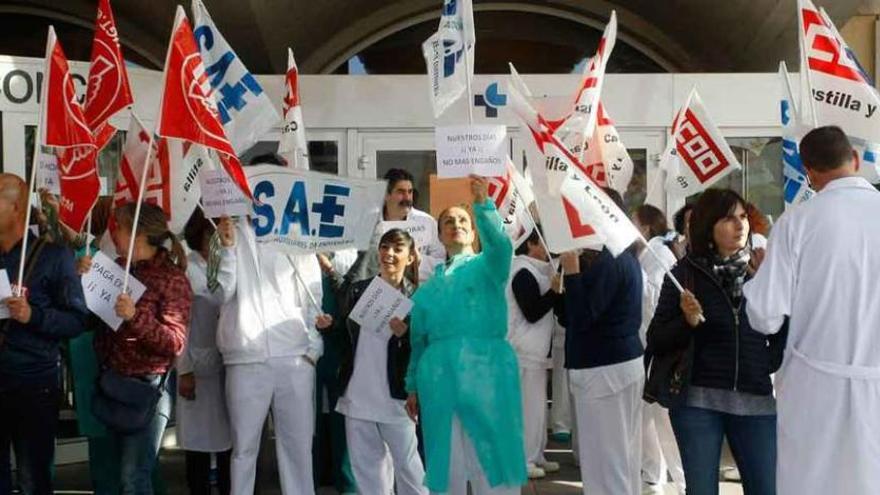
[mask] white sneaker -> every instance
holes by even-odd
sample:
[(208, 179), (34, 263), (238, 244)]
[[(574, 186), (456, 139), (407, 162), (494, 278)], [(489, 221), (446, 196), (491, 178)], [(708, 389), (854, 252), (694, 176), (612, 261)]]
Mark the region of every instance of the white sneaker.
[(741, 476), (739, 470), (735, 467), (730, 467), (722, 469), (722, 475), (722, 480), (724, 481), (737, 482), (741, 482)]
[(527, 466), (527, 473), (529, 479), (538, 479), (546, 477), (546, 473), (543, 469), (532, 464)]
[(556, 462), (549, 461), (545, 461), (537, 466), (542, 469), (546, 473), (557, 473), (560, 469), (560, 465)]

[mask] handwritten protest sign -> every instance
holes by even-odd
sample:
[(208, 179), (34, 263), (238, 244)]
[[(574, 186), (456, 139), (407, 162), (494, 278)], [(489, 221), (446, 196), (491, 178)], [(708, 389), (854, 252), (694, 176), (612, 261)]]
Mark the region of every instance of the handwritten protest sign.
[(464, 177), (473, 174), (489, 177), (505, 176), (507, 171), (506, 167), (508, 150), (506, 136), (506, 127), (502, 125), (473, 125), (469, 126), (456, 126), (436, 127), (435, 138), (438, 176), (442, 178), (451, 178)]
[(396, 228), (404, 231), (410, 234), (414, 241), (416, 246), (420, 253), (424, 254), (429, 246), (434, 242), (434, 237), (436, 234), (434, 226), (428, 221), (421, 221), (417, 219), (402, 221), (383, 221), (380, 225), (382, 235), (391, 230)]
[(220, 217), (225, 216), (234, 217), (247, 215), (250, 210), (250, 201), (243, 195), (238, 187), (228, 174), (223, 170), (219, 168), (215, 170), (202, 170), (199, 175), (201, 185), (202, 205), (207, 217)]
[(350, 314), (350, 318), (360, 325), (362, 330), (375, 335), (387, 337), (391, 335), (389, 324), (390, 318), (397, 317), (403, 319), (412, 309), (413, 303), (397, 289), (386, 282), (380, 277), (375, 277), (358, 301)]
[(39, 153), (38, 158), (37, 183), (37, 190), (46, 189), (50, 194), (57, 195), (61, 195), (60, 186), (60, 181), (57, 163), (57, 157), (51, 153)]
[[(2, 269), (0, 272), (0, 301), (13, 296), (8, 275), (6, 270)], [(0, 303), (0, 320), (9, 318), (10, 316), (9, 310), (5, 303)]]
[[(99, 251), (93, 256), (91, 270), (82, 276), (81, 281), (88, 309), (113, 329), (117, 331), (123, 320), (117, 316), (114, 307), (118, 297), (122, 292), (123, 281), (125, 274), (125, 270), (103, 253)], [(131, 276), (128, 285), (128, 292), (136, 304), (144, 292), (146, 286)]]

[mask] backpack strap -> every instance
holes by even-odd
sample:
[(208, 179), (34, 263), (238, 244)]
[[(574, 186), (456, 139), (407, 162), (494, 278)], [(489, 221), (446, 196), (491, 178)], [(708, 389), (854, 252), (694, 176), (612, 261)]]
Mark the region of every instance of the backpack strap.
[[(26, 282), (29, 280), (37, 263), (40, 254), (45, 246), (49, 242), (43, 237), (39, 237), (29, 248), (25, 262), (24, 279), (19, 283), (23, 286), (26, 286)], [(7, 318), (0, 327), (0, 352), (2, 352), (5, 342), (7, 333), (12, 322), (12, 318)]]

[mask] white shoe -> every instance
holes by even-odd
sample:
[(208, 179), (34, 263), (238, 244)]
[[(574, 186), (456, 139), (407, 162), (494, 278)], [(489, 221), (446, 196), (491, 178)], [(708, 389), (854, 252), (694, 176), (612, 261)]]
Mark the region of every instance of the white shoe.
[(642, 482), (642, 486), (641, 495), (663, 495), (664, 491), (663, 486), (659, 484), (651, 484), (653, 483)]
[(560, 469), (560, 465), (556, 462), (549, 461), (545, 461), (537, 466), (542, 469), (546, 473), (557, 473)]
[(531, 464), (527, 466), (527, 473), (529, 479), (538, 479), (546, 477), (546, 472), (541, 468)]
[(722, 477), (723, 481), (737, 482), (741, 482), (741, 476), (739, 470), (735, 467), (730, 467), (722, 470)]

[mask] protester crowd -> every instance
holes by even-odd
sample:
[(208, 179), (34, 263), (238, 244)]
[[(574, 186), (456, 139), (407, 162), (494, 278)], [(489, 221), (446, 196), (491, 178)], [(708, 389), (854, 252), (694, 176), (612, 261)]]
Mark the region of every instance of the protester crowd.
[[(769, 231), (765, 217), (733, 190), (708, 189), (677, 214), (671, 230), (663, 211), (645, 204), (631, 214), (644, 239), (616, 257), (607, 249), (549, 253), (537, 226), (515, 250), (481, 176), (470, 178), (471, 205), (446, 208), (436, 219), (414, 208), (414, 178), (403, 169), (390, 170), (382, 217), (369, 250), (294, 256), (254, 241), (253, 226), (243, 218), (206, 219), (198, 210), (185, 228), (186, 252), (157, 205), (96, 207), (91, 237), (77, 236), (37, 214), (39, 236), (26, 226), (28, 186), (17, 176), (0, 174), (0, 262), (13, 282), (24, 255), (23, 291), (2, 301), (9, 314), (0, 330), (0, 494), (13, 493), (12, 451), (22, 493), (51, 494), (59, 404), (60, 351), (66, 345), (72, 358), (78, 425), (89, 443), (92, 483), (97, 494), (154, 494), (161, 439), (175, 410), (178, 442), (185, 451), (190, 494), (211, 494), (210, 471), (216, 466), (219, 493), (253, 494), (264, 424), (271, 417), (283, 494), (313, 494), (318, 464), (312, 455), (328, 450), (337, 489), (366, 495), (447, 493), (514, 494), (528, 481), (560, 469), (544, 456), (549, 427), (557, 440), (572, 440), (585, 494), (619, 495), (662, 492), (668, 482), (681, 494), (718, 494), (721, 446), (729, 445), (747, 495), (819, 493), (863, 494), (875, 492), (880, 471), (877, 413), (880, 408), (880, 306), (874, 300), (872, 279), (880, 270), (880, 193), (857, 175), (858, 161), (840, 129), (823, 126), (804, 136), (799, 149), (817, 197), (785, 213)], [(134, 235), (130, 274), (146, 287), (139, 300), (120, 295), (113, 308), (123, 323), (115, 331), (87, 309), (79, 276), (91, 271), (96, 249), (124, 256)], [(379, 328), (364, 328), (350, 316), (361, 299), (378, 280), (412, 300), (412, 312)], [(429, 225), (432, 241), (421, 247), (405, 229), (381, 227), (385, 220)], [(548, 420), (548, 379), (552, 368), (552, 409)], [(624, 200), (610, 188), (606, 193), (622, 208)], [(27, 253), (20, 252), (23, 234), (30, 236)], [(52, 210), (53, 197), (43, 194), (43, 207)]]

